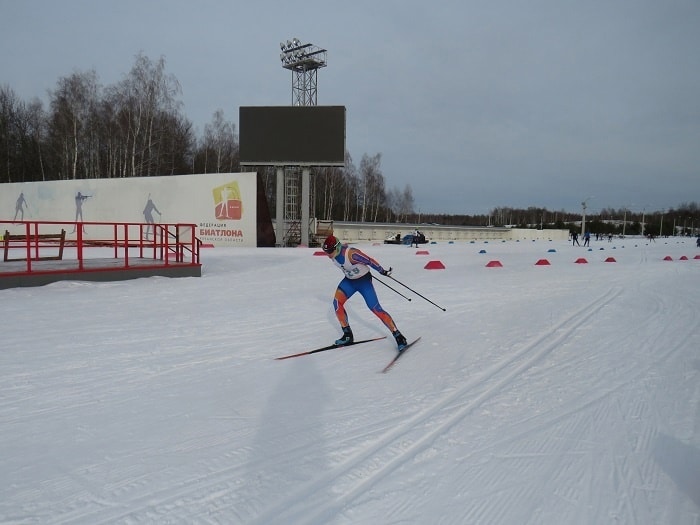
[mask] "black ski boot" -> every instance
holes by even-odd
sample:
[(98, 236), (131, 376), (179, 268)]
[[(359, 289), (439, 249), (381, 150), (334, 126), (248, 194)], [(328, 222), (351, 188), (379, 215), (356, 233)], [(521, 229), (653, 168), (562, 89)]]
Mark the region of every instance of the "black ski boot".
[(406, 338), (402, 335), (400, 331), (396, 330), (392, 335), (393, 335), (396, 341), (398, 347), (398, 351), (400, 352), (407, 346), (407, 342)]
[(351, 328), (348, 326), (343, 328), (343, 334), (341, 338), (335, 341), (335, 344), (341, 346), (350, 344), (354, 342), (353, 334)]

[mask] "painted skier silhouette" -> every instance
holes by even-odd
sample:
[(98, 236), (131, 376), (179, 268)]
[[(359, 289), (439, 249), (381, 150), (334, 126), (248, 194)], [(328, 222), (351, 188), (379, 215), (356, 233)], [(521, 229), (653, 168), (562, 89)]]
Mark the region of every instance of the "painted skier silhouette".
[(221, 206), (217, 218), (226, 219), (230, 218), (228, 214), (228, 205), (229, 189), (224, 186), (221, 190)]
[(16, 202), (16, 208), (15, 215), (13, 221), (16, 221), (18, 215), (20, 215), (20, 221), (24, 221), (24, 208), (27, 207), (28, 209), (28, 204), (24, 196), (23, 192), (21, 192)]
[[(151, 229), (155, 222), (153, 216), (153, 210), (160, 216), (162, 215), (153, 202), (149, 193), (147, 202), (143, 212), (144, 217), (147, 224), (148, 224), (145, 235), (147, 238), (150, 234)], [(153, 231), (155, 234), (155, 230), (153, 226)]]

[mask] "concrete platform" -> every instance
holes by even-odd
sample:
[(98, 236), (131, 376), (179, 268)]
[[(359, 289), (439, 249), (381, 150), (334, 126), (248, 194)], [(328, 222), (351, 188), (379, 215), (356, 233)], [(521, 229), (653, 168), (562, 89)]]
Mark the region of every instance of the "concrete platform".
[(156, 276), (173, 277), (201, 277), (201, 264), (175, 262), (170, 260), (166, 262), (150, 258), (139, 258), (131, 257), (127, 267), (124, 259), (100, 258), (84, 259), (82, 270), (78, 260), (40, 260), (31, 262), (31, 271), (27, 271), (27, 261), (0, 261), (0, 289), (23, 287), (42, 286), (50, 283), (62, 281), (94, 281), (105, 282), (125, 280)]

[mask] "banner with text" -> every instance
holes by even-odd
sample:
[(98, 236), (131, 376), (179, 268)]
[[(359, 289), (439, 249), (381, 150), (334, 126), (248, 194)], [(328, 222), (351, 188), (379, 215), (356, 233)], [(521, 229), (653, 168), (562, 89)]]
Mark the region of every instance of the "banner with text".
[(204, 242), (219, 246), (235, 246), (256, 247), (257, 187), (257, 173), (228, 173), (108, 179), (90, 179), (0, 184), (0, 219), (16, 221), (109, 222), (132, 223), (191, 223), (197, 226), (196, 236)]

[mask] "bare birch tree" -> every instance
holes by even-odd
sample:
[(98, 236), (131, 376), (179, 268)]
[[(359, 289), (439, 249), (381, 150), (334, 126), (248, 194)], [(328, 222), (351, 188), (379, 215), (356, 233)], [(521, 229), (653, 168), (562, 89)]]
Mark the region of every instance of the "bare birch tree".
[[(99, 175), (92, 164), (86, 161), (90, 155), (91, 139), (91, 116), (97, 106), (99, 91), (96, 72), (92, 70), (84, 73), (76, 72), (69, 76), (59, 79), (56, 90), (50, 93), (51, 120), (50, 124), (52, 134), (57, 150), (61, 152), (62, 163), (60, 178), (74, 179), (95, 177)], [(79, 166), (83, 167), (79, 173)]]
[(124, 135), (128, 140), (129, 176), (146, 176), (156, 174), (160, 170), (157, 146), (167, 131), (164, 126), (170, 116), (178, 114), (179, 105), (175, 97), (181, 93), (181, 88), (175, 77), (165, 74), (165, 60), (163, 56), (156, 62), (152, 62), (149, 58), (139, 54), (127, 78), (117, 86), (112, 99), (119, 104), (119, 121), (126, 127)]
[[(205, 125), (203, 142), (201, 148), (204, 154), (204, 173), (215, 172), (215, 173), (232, 172), (238, 164), (238, 141), (235, 124), (225, 120), (223, 110), (219, 109), (214, 113), (210, 124)], [(210, 170), (208, 159), (210, 151), (213, 156), (213, 166)]]
[[(31, 149), (34, 154), (34, 158), (36, 166), (42, 181), (46, 181), (46, 174), (43, 145), (46, 140), (46, 114), (44, 110), (43, 105), (38, 99), (36, 99), (27, 106), (27, 117), (28, 135), (31, 139)], [(37, 180), (39, 177), (35, 176), (30, 180)]]
[(342, 212), (342, 220), (347, 221), (353, 219), (353, 214), (357, 209), (357, 198), (359, 183), (359, 178), (357, 173), (357, 169), (349, 154), (347, 154), (344, 171), (343, 182), (341, 189), (343, 193)]
[(371, 156), (364, 154), (361, 160), (360, 167), (360, 204), (360, 221), (364, 222), (373, 215), (374, 202), (378, 199), (378, 192), (383, 190), (383, 176), (381, 172), (381, 152)]
[(405, 221), (407, 216), (414, 213), (414, 200), (411, 186), (407, 184), (401, 194), (398, 210), (399, 217), (401, 221)]

